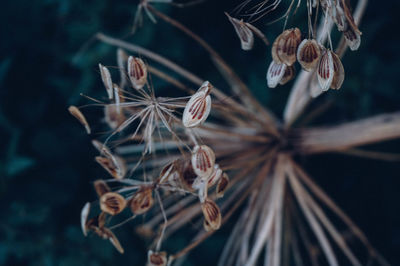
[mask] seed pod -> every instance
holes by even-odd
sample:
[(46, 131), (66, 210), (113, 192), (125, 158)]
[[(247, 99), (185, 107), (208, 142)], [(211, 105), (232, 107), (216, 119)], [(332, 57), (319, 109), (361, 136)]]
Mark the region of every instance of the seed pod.
[(119, 113), (117, 112), (117, 108), (116, 106), (112, 104), (109, 104), (105, 106), (104, 112), (105, 120), (108, 125), (111, 129), (117, 129), (126, 119), (125, 115), (121, 112)]
[(107, 213), (103, 212), (101, 212), (97, 219), (98, 221), (97, 223), (99, 228), (101, 228), (105, 227), (106, 220), (107, 216)]
[(87, 225), (87, 221), (90, 210), (90, 204), (88, 201), (84, 206), (81, 211), (81, 228), (84, 235), (85, 236), (87, 236), (87, 232), (88, 228)]
[(162, 183), (167, 182), (170, 178), (171, 175), (175, 172), (176, 172), (176, 165), (178, 161), (179, 160), (175, 160), (170, 163), (169, 162), (166, 166), (165, 165), (161, 171), (157, 182), (161, 184)]
[(293, 65), (291, 66), (287, 66), (284, 74), (279, 83), (280, 85), (284, 85), (285, 84), (294, 78), (296, 73), (295, 67)]
[(210, 187), (214, 185), (214, 184), (220, 180), (222, 174), (222, 170), (220, 168), (218, 164), (215, 164), (213, 173), (211, 175), (208, 179), (208, 187)]
[(111, 190), (107, 184), (102, 180), (96, 180), (94, 183), (94, 187), (96, 192), (98, 196), (99, 197), (100, 197), (105, 194), (109, 192), (111, 192)]
[(180, 160), (179, 163), (179, 170), (178, 168), (180, 182), (185, 189), (191, 192), (195, 191), (194, 190), (192, 186), (197, 177), (197, 175), (194, 170), (192, 165), (192, 161), (190, 160)]
[[(272, 46), (271, 53), (274, 62), (278, 64), (283, 64), (283, 62), (280, 58), (278, 54), (278, 48), (280, 41), (283, 38), (290, 33), (287, 31), (285, 31), (279, 35), (275, 40)], [(279, 47), (280, 50), (282, 48), (280, 47)]]
[(359, 48), (361, 41), (361, 34), (354, 30), (353, 28), (349, 27), (348, 28), (344, 33), (343, 33), (345, 37), (346, 42), (350, 49), (353, 51), (357, 50)]
[(166, 252), (154, 252), (150, 250), (148, 253), (148, 257), (147, 266), (166, 266), (167, 264), (167, 256)]
[(328, 49), (323, 52), (319, 62), (318, 64), (318, 68), (317, 73), (318, 81), (322, 91), (327, 91), (330, 87), (331, 86), (334, 74), (334, 68), (333, 63), (332, 52)]
[(126, 201), (123, 196), (117, 193), (113, 192), (108, 192), (106, 193), (100, 197), (100, 207), (102, 211), (111, 215), (115, 215), (123, 211), (123, 210), (126, 206)]
[(230, 16), (229, 15), (229, 14), (225, 12), (225, 14), (234, 27), (235, 30), (240, 40), (241, 44), (241, 48), (244, 50), (251, 50), (253, 46), (254, 42), (254, 37), (253, 33), (243, 21), (244, 20), (239, 20)]
[(281, 80), (283, 76), (285, 73), (287, 67), (285, 64), (281, 64), (277, 63), (273, 60), (270, 65), (267, 72), (267, 83), (269, 88), (275, 88)]
[(194, 127), (204, 122), (207, 118), (210, 112), (211, 108), (211, 99), (210, 94), (212, 85), (206, 80), (199, 89), (190, 99), (186, 105), (183, 115), (182, 122), (185, 127)]
[(145, 64), (141, 58), (135, 57), (130, 56), (128, 59), (128, 75), (130, 79), (131, 83), (134, 88), (138, 90), (142, 89), (147, 82), (147, 68)]
[(228, 187), (229, 183), (229, 179), (227, 174), (225, 173), (223, 173), (223, 174), (219, 181), (217, 185), (216, 192), (217, 199), (218, 198), (224, 197), (223, 196), (225, 192)]
[(87, 133), (88, 134), (92, 133), (91, 132), (91, 129), (85, 117), (84, 116), (77, 107), (73, 106), (70, 106), (68, 109), (68, 110), (70, 113), (72, 115), (84, 126)]
[(301, 39), (301, 33), (299, 29), (297, 28), (292, 28), (294, 29), (289, 29), (284, 31), (277, 39), (277, 43), (274, 45), (277, 46), (273, 50), (273, 58), (278, 58), (277, 63), (281, 62), (289, 66), (291, 66), (296, 60), (296, 54), (299, 43), (300, 45)]
[(197, 176), (207, 178), (211, 175), (214, 169), (215, 161), (215, 155), (211, 148), (205, 145), (201, 145), (201, 146), (196, 145), (193, 150), (191, 160), (193, 169)]
[(221, 214), (219, 208), (212, 200), (208, 199), (206, 199), (204, 203), (201, 205), (203, 214), (206, 221), (209, 225), (210, 229), (214, 230), (218, 230), (220, 228), (221, 222)]
[(152, 196), (152, 189), (148, 187), (147, 188), (143, 188), (138, 191), (135, 193), (130, 201), (130, 206), (131, 210), (134, 214), (139, 215), (144, 213), (148, 211), (152, 206), (154, 202), (154, 200)]
[(102, 80), (107, 92), (109, 99), (113, 99), (113, 85), (110, 72), (109, 71), (107, 68), (100, 64), (99, 63), (99, 68)]
[(304, 39), (300, 44), (297, 51), (297, 59), (300, 64), (304, 70), (308, 71), (312, 71), (317, 65), (319, 61), (321, 54), (321, 50), (319, 44), (313, 39)]
[(203, 221), (203, 228), (206, 229), (204, 230), (208, 232), (213, 230), (210, 225), (205, 218)]
[(121, 158), (110, 153), (106, 153), (106, 152), (107, 151), (103, 150), (104, 154), (108, 157), (104, 157), (100, 156), (95, 157), (96, 162), (97, 162), (112, 176), (116, 179), (121, 179), (125, 176), (126, 172), (126, 167), (124, 162)]
[(332, 55), (334, 70), (334, 74), (332, 82), (330, 88), (335, 89), (340, 89), (343, 83), (345, 75), (344, 69), (340, 59), (333, 51), (331, 54)]
[(105, 227), (101, 227), (103, 228), (94, 228), (94, 232), (99, 236), (104, 239), (108, 239), (118, 251), (122, 254), (124, 253), (124, 250), (121, 245), (119, 241), (116, 236), (115, 236), (111, 230)]

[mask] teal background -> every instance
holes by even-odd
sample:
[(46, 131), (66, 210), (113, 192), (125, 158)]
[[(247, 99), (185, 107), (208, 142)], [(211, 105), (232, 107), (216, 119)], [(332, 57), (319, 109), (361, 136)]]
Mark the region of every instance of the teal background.
[[(222, 88), (228, 88), (204, 51), (190, 39), (161, 21), (154, 25), (147, 19), (143, 28), (133, 36), (129, 36), (137, 1), (122, 0), (118, 1), (41, 0), (31, 1), (2, 1), (0, 11), (0, 210), (0, 265), (143, 265), (146, 255), (146, 242), (133, 233), (133, 224), (116, 231), (127, 253), (119, 255), (110, 244), (95, 237), (83, 238), (79, 225), (79, 212), (84, 203), (96, 198), (90, 182), (108, 175), (93, 161), (95, 152), (82, 128), (67, 112), (68, 105), (81, 105), (89, 102), (78, 94), (83, 93), (102, 99), (105, 95), (97, 68), (99, 62), (109, 66), (116, 66), (114, 48), (98, 42), (92, 43), (78, 58), (74, 58), (80, 49), (95, 33), (100, 31), (118, 37), (128, 36), (127, 40), (144, 46), (166, 56)], [(347, 76), (342, 89), (337, 92), (332, 91), (321, 97), (310, 109), (329, 101), (333, 103), (330, 109), (312, 124), (332, 124), (400, 110), (399, 68), (398, 1), (370, 1), (361, 27), (362, 43), (359, 51), (347, 53), (343, 61)], [(400, 265), (400, 251), (399, 162), (384, 162), (338, 155), (328, 154), (298, 159), (318, 182), (355, 221), (364, 231), (375, 246), (393, 265)], [(270, 61), (270, 47), (266, 47), (257, 39), (254, 50), (247, 52), (240, 50), (239, 42), (223, 12), (232, 10), (240, 1), (209, 1), (183, 9), (159, 4), (158, 8), (184, 23), (210, 43), (235, 69), (246, 82), (260, 101), (281, 116), (292, 83), (270, 91), (266, 86), (265, 73)], [(194, 251), (185, 265), (214, 265), (231, 227), (232, 222)], [(282, 29), (282, 23), (265, 25), (273, 19), (268, 17), (255, 23), (272, 42)], [(372, 150), (400, 152), (400, 141), (396, 140), (367, 147)], [(189, 242), (184, 230), (167, 244), (174, 251)], [(305, 32), (304, 9), (289, 21), (288, 27), (298, 26)], [(87, 116), (93, 124), (99, 122), (101, 110), (92, 109)], [(169, 87), (162, 83), (156, 83), (156, 89), (167, 95)], [(283, 14), (281, 8), (275, 14)]]

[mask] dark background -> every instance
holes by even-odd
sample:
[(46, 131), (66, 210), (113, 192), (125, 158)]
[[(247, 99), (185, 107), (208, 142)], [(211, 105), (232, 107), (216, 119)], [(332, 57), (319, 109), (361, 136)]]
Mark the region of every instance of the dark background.
[[(82, 93), (100, 98), (105, 96), (96, 64), (116, 65), (114, 48), (98, 42), (93, 43), (77, 58), (73, 59), (81, 48), (95, 33), (100, 31), (118, 37), (129, 35), (137, 2), (125, 0), (113, 1), (50, 0), (30, 1), (2, 1), (0, 12), (0, 193), (0, 265), (142, 265), (146, 256), (145, 241), (133, 234), (133, 227), (127, 226), (116, 231), (126, 251), (124, 255), (118, 254), (110, 244), (95, 237), (84, 238), (79, 228), (79, 212), (84, 203), (96, 198), (90, 182), (107, 175), (93, 160), (95, 152), (82, 128), (66, 111), (70, 104), (80, 105), (87, 103), (78, 93)], [(399, 68), (398, 1), (370, 1), (362, 26), (362, 43), (359, 51), (347, 53), (343, 62), (346, 72), (346, 78), (342, 90), (325, 94), (311, 108), (327, 101), (333, 101), (332, 107), (312, 124), (333, 124), (381, 113), (400, 110)], [(400, 163), (376, 161), (340, 155), (329, 154), (298, 159), (317, 181), (355, 221), (367, 235), (376, 248), (394, 265), (400, 265), (400, 226), (399, 187)], [(209, 1), (199, 5), (183, 9), (162, 5), (157, 7), (185, 24), (207, 40), (237, 71), (249, 85), (260, 100), (280, 117), (292, 82), (286, 86), (271, 90), (266, 87), (265, 73), (270, 61), (270, 50), (257, 40), (253, 51), (243, 52), (235, 35), (223, 12), (232, 10), (239, 1)], [(146, 18), (144, 27), (128, 40), (146, 47), (168, 57), (221, 87), (226, 86), (203, 50), (179, 32), (160, 21), (155, 26)], [(186, 265), (213, 265), (229, 232), (230, 224), (191, 254)], [(282, 29), (282, 22), (267, 26), (268, 17), (255, 23), (272, 41)], [(367, 147), (372, 150), (400, 152), (400, 141), (392, 141)], [(301, 10), (288, 24), (289, 28), (298, 25), (305, 32), (305, 19)], [(184, 245), (188, 240), (183, 232), (168, 243), (172, 248)], [(99, 118), (93, 116), (91, 122), (97, 122)], [(160, 91), (169, 89), (161, 86)], [(281, 9), (275, 14), (283, 14)]]

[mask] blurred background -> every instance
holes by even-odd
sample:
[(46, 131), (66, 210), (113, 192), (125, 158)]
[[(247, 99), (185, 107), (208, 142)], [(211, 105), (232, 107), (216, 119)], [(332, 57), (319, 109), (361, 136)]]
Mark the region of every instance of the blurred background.
[[(87, 42), (99, 31), (146, 47), (169, 58), (223, 88), (228, 88), (204, 51), (190, 39), (161, 21), (155, 25), (145, 17), (144, 26), (134, 36), (130, 34), (138, 0), (98, 0), (94, 1), (66, 0), (42, 0), (32, 1), (16, 0), (2, 2), (0, 10), (0, 185), (0, 265), (143, 265), (146, 258), (146, 241), (135, 235), (133, 225), (124, 226), (116, 232), (126, 251), (124, 255), (118, 254), (110, 244), (95, 237), (84, 238), (80, 230), (79, 213), (84, 203), (96, 198), (91, 182), (108, 175), (94, 162), (95, 151), (82, 127), (66, 110), (69, 105), (82, 105), (89, 102), (80, 92), (100, 99), (106, 97), (97, 66), (99, 62), (108, 66), (116, 66), (115, 48), (99, 42)], [(376, 114), (400, 110), (399, 37), (397, 33), (399, 1), (370, 1), (360, 28), (363, 33), (361, 47), (357, 52), (347, 52), (343, 61), (346, 73), (345, 82), (340, 91), (331, 91), (319, 98), (309, 109), (329, 102), (329, 109), (310, 124), (331, 125)], [(400, 265), (400, 163), (381, 161), (336, 154), (328, 154), (298, 159), (312, 176), (354, 220), (366, 234), (374, 246), (394, 265)], [(267, 88), (265, 74), (270, 61), (270, 49), (257, 39), (254, 50), (247, 52), (242, 51), (232, 27), (222, 12), (233, 10), (240, 1), (221, 0), (217, 1), (208, 0), (185, 9), (158, 3), (157, 8), (182, 22), (209, 42), (236, 70), (264, 105), (268, 106), (280, 117), (293, 82), (273, 90)], [(232, 222), (191, 253), (185, 265), (214, 265), (232, 224)], [(283, 6), (271, 16), (260, 20), (255, 25), (261, 29), (271, 41), (282, 31), (283, 22), (267, 25), (274, 18), (284, 13)], [(365, 147), (370, 150), (400, 152), (400, 140)], [(304, 10), (300, 10), (288, 23), (288, 27), (298, 26), (306, 33)], [(189, 243), (184, 231), (168, 242), (169, 248), (176, 249)], [(89, 123), (99, 124), (101, 110), (96, 109), (88, 115)], [(156, 81), (156, 89), (166, 94), (172, 88)]]

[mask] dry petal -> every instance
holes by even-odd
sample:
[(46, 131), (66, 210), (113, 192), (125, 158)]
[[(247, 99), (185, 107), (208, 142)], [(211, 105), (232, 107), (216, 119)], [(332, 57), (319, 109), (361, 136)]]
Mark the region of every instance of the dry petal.
[(148, 257), (147, 266), (166, 266), (167, 264), (167, 253), (165, 252), (154, 252), (150, 250), (148, 253)]
[(90, 204), (88, 201), (84, 206), (81, 211), (81, 228), (84, 235), (85, 236), (87, 236), (87, 228), (88, 230), (86, 223), (87, 225), (87, 220), (90, 210)]
[(316, 68), (317, 65), (319, 61), (321, 54), (321, 50), (319, 44), (313, 39), (304, 39), (300, 44), (298, 48), (297, 55), (297, 59), (298, 61), (301, 65), (303, 69), (307, 71), (311, 71)]
[(211, 148), (205, 145), (201, 145), (201, 146), (196, 145), (193, 150), (191, 160), (193, 169), (197, 176), (207, 178), (211, 175), (214, 170), (215, 160), (215, 155)]
[(327, 91), (330, 87), (331, 86), (334, 74), (334, 70), (332, 54), (330, 50), (325, 50), (322, 55), (318, 65), (317, 75), (319, 84), (322, 91)]
[(128, 59), (128, 74), (133, 87), (138, 90), (142, 89), (147, 82), (147, 67), (143, 61), (143, 60), (137, 57), (132, 57), (131, 55)]
[(294, 78), (296, 73), (295, 67), (293, 65), (291, 66), (287, 66), (284, 74), (279, 83), (280, 85), (284, 85), (285, 84)]
[(134, 214), (139, 215), (144, 213), (148, 211), (152, 206), (154, 202), (154, 200), (152, 196), (152, 189), (150, 188), (144, 188), (139, 190), (139, 191), (135, 193), (130, 201), (130, 206), (131, 210)]
[(84, 126), (87, 133), (88, 134), (92, 133), (89, 125), (85, 117), (84, 116), (77, 107), (73, 106), (70, 106), (68, 109), (68, 110), (70, 113), (72, 115)]
[(123, 211), (127, 204), (125, 198), (119, 194), (114, 192), (108, 192), (106, 193), (100, 197), (100, 207), (102, 211), (111, 215), (115, 215)]
[(109, 99), (112, 99), (113, 97), (113, 85), (110, 72), (109, 71), (107, 68), (100, 64), (99, 63), (99, 68), (101, 75), (102, 80), (107, 92)]
[(212, 230), (217, 230), (220, 228), (221, 222), (221, 214), (219, 208), (212, 200), (208, 199), (206, 199), (204, 203), (201, 205), (203, 214), (209, 226)]
[(211, 108), (211, 99), (210, 95), (211, 89), (211, 84), (207, 81), (202, 84), (202, 85), (199, 89), (190, 99), (186, 105), (184, 111), (182, 120), (185, 127), (194, 127), (204, 122), (207, 118), (210, 112)]
[(225, 12), (225, 13), (229, 20), (232, 24), (241, 42), (241, 48), (244, 50), (251, 50), (253, 46), (254, 42), (254, 37), (253, 33), (243, 21), (244, 20), (239, 20), (230, 16), (229, 15), (229, 14)]
[(281, 64), (277, 63), (273, 60), (270, 65), (267, 72), (267, 83), (269, 88), (274, 88), (278, 85), (282, 78), (285, 73), (287, 67), (285, 64)]
[(334, 69), (334, 76), (330, 88), (335, 89), (340, 89), (343, 83), (345, 75), (344, 69), (340, 59), (334, 52), (331, 52), (332, 56)]
[(298, 45), (300, 44), (301, 38), (301, 33), (299, 29), (297, 28), (292, 28), (294, 29), (289, 29), (284, 31), (281, 35), (281, 36), (277, 38), (277, 41), (274, 53), (280, 59), (276, 62), (281, 62), (289, 66), (291, 66), (296, 60), (296, 56)]
[(223, 174), (218, 183), (217, 186), (216, 190), (217, 198), (222, 198), (225, 192), (228, 187), (229, 183), (229, 179), (226, 173), (223, 173)]
[(109, 192), (111, 192), (111, 190), (107, 184), (102, 180), (96, 180), (94, 183), (94, 187), (96, 192), (98, 196), (99, 197), (100, 197), (105, 194)]

